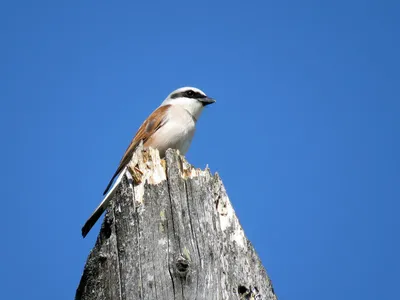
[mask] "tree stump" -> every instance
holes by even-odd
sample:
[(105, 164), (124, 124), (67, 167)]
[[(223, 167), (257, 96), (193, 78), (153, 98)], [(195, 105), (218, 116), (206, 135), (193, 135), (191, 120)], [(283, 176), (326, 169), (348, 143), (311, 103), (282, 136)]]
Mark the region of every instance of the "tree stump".
[(140, 148), (136, 151), (130, 164), (132, 177), (125, 176), (113, 197), (104, 219), (99, 236), (87, 260), (80, 283), (76, 292), (75, 300), (111, 300), (158, 299), (162, 300), (193, 299), (201, 300), (226, 299), (243, 299), (276, 300), (272, 284), (253, 247), (245, 236), (229, 200), (222, 182), (218, 174), (212, 175), (208, 169), (204, 170), (195, 169), (175, 150), (169, 149), (164, 160), (160, 159), (157, 150)]

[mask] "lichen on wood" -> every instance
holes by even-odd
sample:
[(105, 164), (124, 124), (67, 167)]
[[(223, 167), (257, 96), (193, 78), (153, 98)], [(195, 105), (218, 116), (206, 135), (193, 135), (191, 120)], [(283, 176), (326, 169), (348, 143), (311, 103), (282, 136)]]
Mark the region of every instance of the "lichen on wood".
[(135, 152), (128, 168), (131, 176), (124, 176), (115, 193), (108, 209), (95, 245), (88, 258), (75, 298), (81, 300), (117, 299), (196, 299), (201, 300), (224, 299), (276, 299), (272, 284), (253, 247), (246, 237), (227, 195), (226, 191), (218, 174), (212, 175), (208, 169), (202, 170), (194, 168), (175, 150), (168, 150), (165, 159), (160, 159), (157, 150), (140, 148)]

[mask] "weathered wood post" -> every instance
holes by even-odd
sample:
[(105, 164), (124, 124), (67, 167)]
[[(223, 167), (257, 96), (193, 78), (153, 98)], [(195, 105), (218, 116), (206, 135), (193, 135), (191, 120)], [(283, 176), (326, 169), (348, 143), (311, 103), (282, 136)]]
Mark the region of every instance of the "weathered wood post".
[(131, 163), (133, 167), (133, 183), (125, 176), (114, 197), (104, 219), (97, 241), (87, 260), (79, 286), (76, 292), (76, 300), (112, 300), (157, 299), (164, 300), (186, 299), (209, 300), (249, 299), (268, 300), (277, 299), (270, 280), (254, 249), (245, 236), (229, 200), (222, 182), (218, 175), (211, 175), (208, 170), (195, 169), (174, 150), (168, 150), (165, 160), (160, 160), (157, 150), (140, 150), (135, 153)]

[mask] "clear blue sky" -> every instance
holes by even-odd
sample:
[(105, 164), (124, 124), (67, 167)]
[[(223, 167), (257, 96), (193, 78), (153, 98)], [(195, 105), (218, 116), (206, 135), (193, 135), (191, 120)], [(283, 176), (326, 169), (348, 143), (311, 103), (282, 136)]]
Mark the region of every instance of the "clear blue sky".
[(0, 8), (0, 77), (1, 113), (2, 219), (0, 286), (3, 299), (73, 299), (89, 251), (94, 244), (99, 225), (83, 240), (80, 234), (81, 226), (102, 198), (102, 192), (135, 131), (152, 110), (174, 89), (186, 85), (198, 86), (219, 102), (208, 107), (200, 119), (197, 132), (187, 158), (194, 166), (203, 168), (207, 164), (221, 175), (231, 200), (247, 235), (260, 255), (280, 299), (358, 299), (369, 300), (397, 298), (400, 275), (400, 158), (400, 74), (400, 5), (398, 1), (264, 1), (199, 1), (192, 3), (181, 1), (146, 2), (54, 1), (3, 1)]

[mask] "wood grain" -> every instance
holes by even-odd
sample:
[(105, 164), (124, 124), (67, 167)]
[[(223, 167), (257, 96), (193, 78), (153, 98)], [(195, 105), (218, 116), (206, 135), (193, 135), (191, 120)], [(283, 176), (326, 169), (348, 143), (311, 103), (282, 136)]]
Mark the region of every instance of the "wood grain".
[[(167, 150), (165, 163), (159, 159), (157, 151), (152, 149), (146, 151), (141, 150), (136, 156), (140, 163), (135, 162), (135, 167), (139, 166), (148, 179), (132, 188), (126, 176), (119, 187), (106, 214), (96, 243), (87, 260), (75, 299), (80, 300), (88, 300), (177, 299), (215, 300), (220, 299), (264, 299), (277, 300), (272, 284), (253, 247), (246, 237), (239, 223), (219, 176), (210, 174), (209, 170), (199, 170), (192, 167), (174, 150)], [(165, 179), (151, 180), (152, 172), (159, 177), (160, 168), (165, 171)]]

